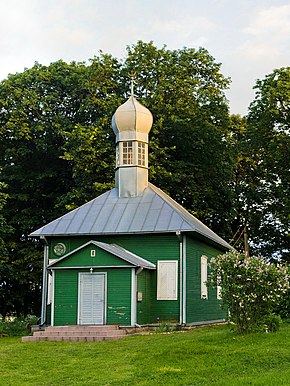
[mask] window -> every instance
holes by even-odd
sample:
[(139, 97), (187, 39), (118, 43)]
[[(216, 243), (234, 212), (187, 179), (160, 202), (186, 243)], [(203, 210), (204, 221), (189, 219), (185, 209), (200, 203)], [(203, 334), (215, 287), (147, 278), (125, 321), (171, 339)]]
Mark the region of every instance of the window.
[(157, 300), (177, 300), (178, 288), (178, 262), (179, 261), (175, 260), (165, 261), (158, 261), (157, 268)]
[(145, 166), (145, 143), (139, 142), (138, 143), (138, 165), (143, 166)]
[(132, 141), (127, 141), (129, 142), (123, 142), (123, 164), (126, 165), (132, 165), (133, 163), (133, 145)]
[(201, 298), (204, 299), (208, 299), (208, 289), (206, 284), (207, 280), (207, 256), (201, 256)]

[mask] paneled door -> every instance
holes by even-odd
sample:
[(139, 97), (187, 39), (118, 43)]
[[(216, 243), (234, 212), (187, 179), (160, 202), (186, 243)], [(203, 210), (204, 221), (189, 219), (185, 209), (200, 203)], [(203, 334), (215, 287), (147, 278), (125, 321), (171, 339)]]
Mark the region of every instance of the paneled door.
[(105, 308), (106, 298), (105, 294), (106, 286), (106, 273), (79, 273), (79, 291), (78, 302), (79, 300), (78, 324), (83, 325), (88, 325), (105, 324)]

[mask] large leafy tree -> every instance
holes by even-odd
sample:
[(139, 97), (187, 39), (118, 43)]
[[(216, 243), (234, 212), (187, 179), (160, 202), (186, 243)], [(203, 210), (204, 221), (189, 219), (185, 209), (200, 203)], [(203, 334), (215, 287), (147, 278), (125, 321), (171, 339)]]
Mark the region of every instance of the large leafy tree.
[(255, 87), (256, 91), (255, 100), (251, 103), (247, 120), (247, 128), (244, 138), (248, 163), (251, 167), (245, 176), (243, 194), (243, 203), (248, 215), (249, 234), (252, 248), (255, 252), (267, 257), (289, 259), (290, 245), (290, 186), (289, 181), (290, 149), (290, 67), (275, 70), (262, 80), (258, 80)]
[[(7, 186), (7, 203), (3, 210), (3, 216), (9, 220), (10, 231), (3, 237), (7, 254), (7, 261), (1, 265), (1, 282), (6, 284), (5, 302), (9, 312), (22, 313), (39, 312), (39, 292), (41, 280), (41, 248), (38, 242), (29, 238), (30, 232), (66, 212), (66, 205), (77, 203), (98, 193), (92, 182), (94, 173), (94, 182), (101, 182), (109, 172), (105, 162), (101, 163), (106, 150), (100, 146), (93, 149), (93, 143), (108, 136), (108, 129), (103, 121), (104, 117), (108, 115), (106, 98), (110, 100), (115, 96), (118, 83), (114, 81), (114, 74), (108, 72), (108, 76), (104, 77), (104, 68), (111, 68), (113, 73), (116, 66), (114, 60), (107, 56), (100, 56), (89, 67), (81, 63), (67, 64), (61, 61), (54, 63), (47, 67), (37, 64), (32, 68), (19, 74), (11, 75), (0, 84), (0, 165), (2, 169), (1, 179)], [(90, 134), (90, 152), (95, 151), (91, 161), (85, 143), (88, 131)], [(87, 161), (86, 168), (82, 173), (79, 166), (81, 157), (75, 154), (81, 155)], [(82, 137), (83, 127), (87, 128), (86, 134)], [(110, 148), (110, 140), (105, 147)], [(69, 145), (70, 153), (66, 152)]]
[(220, 65), (203, 47), (198, 50), (185, 48), (171, 51), (165, 47), (158, 49), (151, 43), (139, 42), (128, 48), (128, 56), (123, 67), (123, 73), (136, 73), (136, 96), (152, 111), (154, 118), (154, 124), (150, 139), (150, 179), (207, 224), (227, 238), (229, 234), (229, 224), (225, 219), (230, 217), (232, 212), (229, 184), (233, 171), (231, 153), (226, 141), (229, 128), (229, 118), (227, 102), (223, 91), (229, 86), (229, 80), (220, 73)]
[(3, 209), (3, 217), (9, 220), (10, 230), (3, 237), (7, 254), (5, 270), (6, 282), (1, 275), (1, 281), (12, 284), (7, 288), (6, 304), (11, 312), (20, 313), (37, 312), (40, 286), (42, 248), (36, 241), (29, 238), (30, 232), (108, 189), (114, 185), (115, 144), (110, 122), (115, 109), (127, 98), (129, 89), (129, 74), (136, 72), (135, 92), (138, 99), (152, 111), (154, 119), (150, 143), (150, 179), (222, 235), (228, 237), (232, 208), (229, 182), (233, 173), (230, 148), (228, 144), (229, 117), (224, 92), (230, 82), (220, 72), (220, 66), (206, 50), (183, 49), (171, 51), (164, 47), (159, 49), (151, 43), (139, 43), (127, 48), (127, 57), (123, 62), (102, 53), (87, 63), (66, 63), (59, 61), (48, 66), (36, 65), (22, 73), (11, 75), (0, 84), (0, 166), (2, 170), (1, 180), (7, 185), (7, 202)]
[[(11, 290), (11, 284), (7, 265), (8, 259), (8, 253), (5, 241), (5, 237), (11, 230), (4, 216), (3, 211), (8, 196), (5, 192), (7, 186), (2, 182), (0, 182), (0, 314), (4, 318), (9, 311), (12, 306), (11, 301), (9, 297)], [(1, 176), (1, 169), (0, 174)]]

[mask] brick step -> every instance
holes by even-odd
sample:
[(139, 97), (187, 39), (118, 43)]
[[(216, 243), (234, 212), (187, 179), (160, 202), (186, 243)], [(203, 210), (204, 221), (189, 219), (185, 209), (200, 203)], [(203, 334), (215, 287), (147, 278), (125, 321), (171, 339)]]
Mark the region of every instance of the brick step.
[(109, 336), (126, 335), (126, 332), (123, 330), (113, 330), (109, 331), (99, 330), (86, 330), (84, 331), (79, 329), (78, 331), (74, 330), (70, 331), (61, 330), (63, 331), (48, 330), (42, 331), (35, 331), (33, 335), (34, 336), (105, 336)]
[(119, 327), (116, 325), (77, 325), (75, 326), (49, 326), (44, 329), (38, 330), (34, 330), (33, 336), (22, 337), (22, 342), (56, 341), (79, 342), (96, 342), (116, 339), (120, 339), (126, 336), (126, 330), (119, 330)]
[(48, 336), (28, 336), (22, 337), (22, 342), (32, 342), (49, 341), (53, 341), (60, 342), (58, 341), (71, 342), (96, 342), (114, 340), (121, 339), (125, 337), (125, 335), (121, 334), (123, 335), (105, 336), (58, 336), (54, 335)]
[(71, 331), (118, 331), (119, 327), (116, 325), (77, 325), (73, 326), (49, 326), (45, 328), (45, 331), (54, 331), (56, 332)]

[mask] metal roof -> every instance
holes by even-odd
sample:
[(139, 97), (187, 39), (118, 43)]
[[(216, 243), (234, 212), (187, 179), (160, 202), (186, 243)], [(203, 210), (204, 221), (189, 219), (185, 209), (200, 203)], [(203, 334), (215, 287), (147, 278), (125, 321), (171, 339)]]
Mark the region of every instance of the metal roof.
[(48, 268), (52, 268), (58, 263), (63, 260), (74, 254), (87, 246), (92, 244), (118, 257), (134, 266), (146, 268), (151, 269), (156, 269), (156, 265), (127, 250), (115, 244), (109, 244), (92, 240), (83, 245), (76, 249), (59, 259), (48, 265)]
[(230, 248), (230, 245), (161, 190), (149, 183), (147, 188), (139, 195), (135, 197), (119, 197), (117, 189), (115, 188), (101, 195), (87, 203), (33, 232), (30, 236), (63, 236), (121, 234), (144, 233), (181, 232), (194, 232), (225, 248)]

